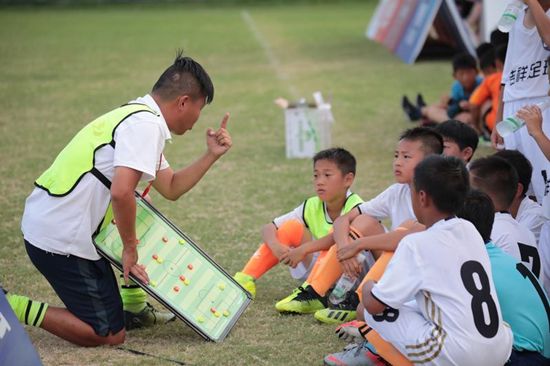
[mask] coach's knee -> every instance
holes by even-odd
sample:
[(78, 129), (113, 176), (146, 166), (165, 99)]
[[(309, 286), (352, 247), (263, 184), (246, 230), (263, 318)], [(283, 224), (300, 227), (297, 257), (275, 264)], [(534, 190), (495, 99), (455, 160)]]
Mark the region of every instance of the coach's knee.
[(113, 346), (122, 344), (125, 340), (125, 329), (122, 329), (122, 330), (115, 334), (111, 334), (105, 338), (106, 343), (105, 344)]

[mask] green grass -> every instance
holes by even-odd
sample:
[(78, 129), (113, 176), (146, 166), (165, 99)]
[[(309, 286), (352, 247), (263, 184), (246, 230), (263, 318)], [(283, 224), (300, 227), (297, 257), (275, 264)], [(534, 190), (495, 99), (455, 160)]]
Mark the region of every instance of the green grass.
[[(202, 63), (210, 73), (216, 86), (215, 102), (206, 108), (196, 129), (168, 146), (166, 154), (173, 167), (186, 165), (205, 150), (204, 133), (207, 126), (217, 126), (225, 110), (233, 113), (228, 126), (235, 143), (231, 151), (210, 171), (198, 186), (174, 204), (154, 195), (155, 205), (193, 238), (231, 274), (240, 269), (260, 241), (260, 227), (279, 214), (289, 211), (312, 193), (310, 160), (285, 160), (283, 112), (272, 103), (277, 96), (290, 97), (291, 85), (306, 98), (318, 89), (333, 97), (334, 126), (333, 142), (350, 150), (358, 159), (358, 172), (354, 190), (369, 199), (392, 183), (391, 162), (397, 136), (407, 126), (399, 106), (400, 95), (420, 91), (431, 101), (449, 88), (451, 77), (449, 62), (420, 62), (413, 66), (406, 65), (380, 46), (369, 41), (363, 36), (376, 2), (369, 3), (302, 5), (268, 5), (246, 8), (277, 59), (280, 70), (288, 79), (280, 79), (243, 19), (243, 6), (122, 6), (79, 9), (3, 9), (0, 13), (0, 145), (2, 186), (0, 224), (0, 282), (11, 291), (61, 305), (43, 277), (35, 270), (24, 252), (19, 226), (25, 198), (33, 188), (33, 182), (77, 130), (93, 118), (148, 91), (180, 47)], [(333, 327), (320, 325), (310, 316), (279, 316), (273, 304), (296, 287), (285, 268), (276, 268), (258, 282), (258, 296), (223, 344), (206, 343), (182, 323), (130, 333), (125, 346), (198, 365), (258, 365), (319, 364), (326, 353), (343, 347), (333, 334)], [(80, 349), (37, 329), (27, 329), (45, 364), (164, 364), (158, 360), (133, 355), (112, 348)]]

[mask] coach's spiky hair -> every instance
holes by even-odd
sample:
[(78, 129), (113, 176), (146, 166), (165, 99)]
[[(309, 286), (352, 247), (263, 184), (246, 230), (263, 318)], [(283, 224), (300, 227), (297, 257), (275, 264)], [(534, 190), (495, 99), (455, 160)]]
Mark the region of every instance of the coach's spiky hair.
[(171, 100), (180, 95), (188, 95), (193, 98), (204, 98), (207, 104), (211, 103), (214, 97), (214, 87), (208, 74), (200, 64), (189, 57), (183, 55), (183, 51), (179, 50), (173, 64), (165, 70), (153, 87), (152, 92), (164, 100)]

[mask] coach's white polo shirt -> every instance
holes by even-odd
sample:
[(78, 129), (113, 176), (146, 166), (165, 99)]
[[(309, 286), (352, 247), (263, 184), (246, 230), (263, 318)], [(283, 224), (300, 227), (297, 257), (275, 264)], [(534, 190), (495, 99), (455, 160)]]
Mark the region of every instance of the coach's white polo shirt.
[[(77, 256), (85, 259), (96, 260), (100, 258), (92, 242), (92, 235), (98, 227), (110, 202), (110, 192), (97, 178), (90, 174), (86, 174), (71, 193), (63, 197), (53, 197), (40, 188), (35, 188), (26, 201), (21, 227), (25, 239), (36, 247), (52, 253)], [(171, 140), (171, 134), (158, 106), (149, 94), (131, 102), (145, 104), (158, 113), (158, 117), (150, 113), (136, 113), (129, 117), (119, 125), (115, 132), (116, 149), (107, 144), (95, 152), (95, 167), (111, 181), (116, 167), (123, 166), (143, 172), (141, 180), (150, 181), (154, 179), (157, 171), (170, 166), (162, 154), (166, 140)]]

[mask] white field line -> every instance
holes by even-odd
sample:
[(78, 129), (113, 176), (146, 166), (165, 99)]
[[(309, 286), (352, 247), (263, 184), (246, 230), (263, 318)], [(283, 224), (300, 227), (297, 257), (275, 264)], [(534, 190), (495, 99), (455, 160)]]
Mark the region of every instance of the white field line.
[(294, 99), (298, 98), (298, 94), (296, 89), (290, 82), (288, 77), (284, 71), (278, 59), (272, 50), (272, 49), (267, 40), (258, 29), (255, 22), (250, 14), (246, 9), (241, 12), (241, 17), (253, 35), (260, 46), (263, 50), (270, 65), (275, 72), (278, 79), (284, 84), (288, 87), (290, 93), (292, 98)]

